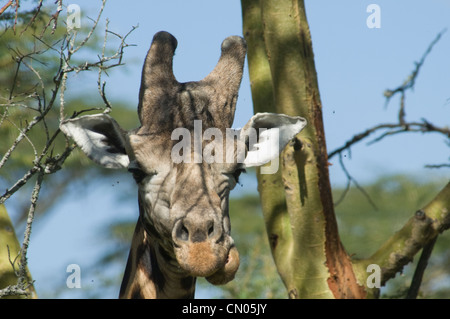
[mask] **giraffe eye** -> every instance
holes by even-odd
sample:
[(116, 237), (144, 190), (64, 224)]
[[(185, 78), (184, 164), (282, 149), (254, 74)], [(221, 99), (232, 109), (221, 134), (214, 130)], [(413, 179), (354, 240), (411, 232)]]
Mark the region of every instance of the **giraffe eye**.
[(236, 181), (236, 183), (239, 183), (239, 177), (241, 174), (242, 173), (246, 173), (246, 172), (245, 168), (238, 168), (232, 173), (234, 174), (232, 174), (234, 178)]
[(134, 168), (128, 168), (128, 170), (133, 176), (133, 177), (138, 184), (148, 175), (145, 172), (138, 168), (132, 167)]

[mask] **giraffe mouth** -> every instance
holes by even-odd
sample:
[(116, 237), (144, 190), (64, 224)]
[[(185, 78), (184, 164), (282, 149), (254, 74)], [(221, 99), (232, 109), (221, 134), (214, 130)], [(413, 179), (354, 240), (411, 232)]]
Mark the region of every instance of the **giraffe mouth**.
[(239, 266), (239, 254), (236, 247), (232, 244), (228, 245), (221, 245), (213, 242), (203, 241), (205, 242), (193, 243), (189, 245), (184, 245), (180, 247), (175, 247), (175, 252), (176, 258), (181, 268), (188, 272), (190, 276), (199, 277), (204, 277), (211, 283), (215, 285), (221, 285), (230, 281), (234, 278)]
[(234, 279), (236, 273), (239, 267), (240, 262), (239, 257), (239, 253), (234, 245), (229, 251), (224, 266), (217, 271), (211, 275), (206, 277), (207, 281), (214, 285), (221, 285), (225, 284)]

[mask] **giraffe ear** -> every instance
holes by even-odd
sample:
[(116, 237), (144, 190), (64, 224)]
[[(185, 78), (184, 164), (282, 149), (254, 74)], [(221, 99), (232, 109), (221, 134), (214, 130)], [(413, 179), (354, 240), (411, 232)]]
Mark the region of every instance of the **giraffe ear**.
[(61, 123), (60, 128), (63, 133), (74, 140), (75, 142), (87, 156), (95, 162), (107, 168), (117, 169), (127, 167), (129, 163), (129, 158), (126, 151), (127, 147), (127, 143), (126, 132), (122, 130), (117, 122), (113, 118), (106, 114), (97, 114), (93, 115), (88, 115), (77, 118), (67, 120)]
[(245, 142), (248, 151), (244, 161), (245, 167), (259, 166), (263, 165), (275, 159), (278, 159), (280, 152), (284, 149), (288, 142), (294, 138), (307, 124), (306, 119), (297, 116), (293, 117), (284, 114), (268, 113), (256, 113), (242, 129), (240, 133), (240, 139)]

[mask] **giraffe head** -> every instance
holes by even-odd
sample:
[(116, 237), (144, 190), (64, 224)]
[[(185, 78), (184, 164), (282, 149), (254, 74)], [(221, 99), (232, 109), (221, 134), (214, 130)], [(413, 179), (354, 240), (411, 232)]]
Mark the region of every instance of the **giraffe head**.
[(141, 124), (139, 128), (128, 132), (124, 131), (113, 118), (106, 114), (89, 115), (64, 121), (61, 125), (62, 131), (73, 139), (93, 161), (108, 168), (125, 168), (132, 174), (138, 186), (140, 221), (160, 254), (185, 275), (206, 277), (212, 284), (223, 284), (234, 278), (239, 265), (239, 256), (230, 233), (231, 228), (228, 211), (229, 194), (238, 181), (239, 174), (247, 167), (262, 165), (278, 157), (278, 153), (307, 124), (303, 118), (271, 113), (258, 113), (240, 130), (230, 130), (233, 121), (238, 92), (241, 80), (246, 51), (245, 41), (241, 37), (233, 36), (224, 40), (221, 47), (221, 56), (214, 70), (202, 80), (197, 82), (179, 83), (173, 75), (172, 62), (177, 40), (168, 32), (160, 32), (155, 35), (144, 64), (139, 99), (138, 114)]

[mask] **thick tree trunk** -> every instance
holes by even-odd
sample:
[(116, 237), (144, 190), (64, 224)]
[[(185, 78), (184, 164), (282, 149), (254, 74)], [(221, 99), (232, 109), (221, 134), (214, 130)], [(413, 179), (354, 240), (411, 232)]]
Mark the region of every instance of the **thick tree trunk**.
[(269, 175), (258, 174), (258, 185), (268, 234), (275, 263), (291, 298), (364, 298), (366, 294), (365, 289), (357, 283), (351, 261), (340, 242), (334, 210), (328, 171), (328, 163), (322, 117), (322, 110), (310, 34), (303, 1), (268, 1), (242, 0), (244, 34), (248, 45), (248, 58), (254, 108), (255, 112), (273, 112), (304, 116), (308, 121), (308, 125), (295, 141), (286, 148), (280, 157), (281, 169), (277, 174)]

